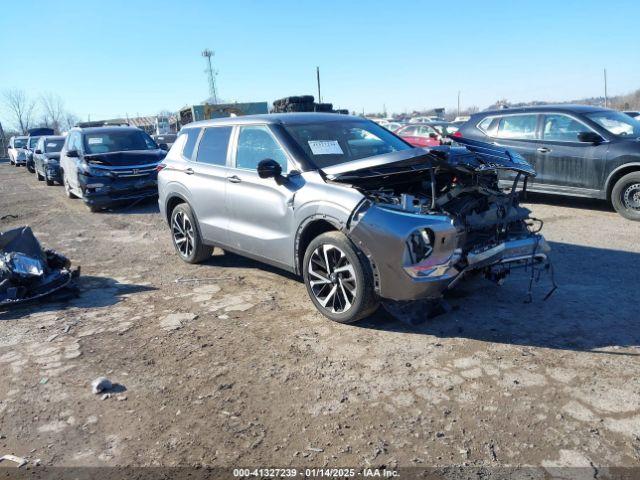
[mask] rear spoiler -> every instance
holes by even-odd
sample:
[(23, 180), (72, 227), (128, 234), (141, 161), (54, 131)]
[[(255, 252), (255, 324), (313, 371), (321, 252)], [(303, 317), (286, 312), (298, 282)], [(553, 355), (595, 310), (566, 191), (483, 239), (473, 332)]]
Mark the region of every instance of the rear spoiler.
[(490, 167), (498, 169), (509, 169), (523, 174), (529, 176), (536, 177), (536, 171), (521, 155), (514, 151), (506, 148), (488, 143), (455, 136), (449, 136), (449, 138), (459, 145), (466, 147), (466, 149), (476, 154), (483, 163)]

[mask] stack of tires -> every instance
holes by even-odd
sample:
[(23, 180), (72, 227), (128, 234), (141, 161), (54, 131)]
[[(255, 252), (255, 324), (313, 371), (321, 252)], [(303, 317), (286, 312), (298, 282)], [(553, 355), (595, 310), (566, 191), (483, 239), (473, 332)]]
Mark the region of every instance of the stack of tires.
[(304, 95), (302, 96), (291, 96), (280, 99), (273, 102), (273, 113), (298, 112), (311, 112), (315, 111), (314, 97), (310, 95)]
[(316, 112), (339, 113), (348, 114), (348, 110), (341, 110), (333, 111), (333, 103), (315, 103), (313, 95), (304, 95), (302, 96), (291, 96), (280, 99), (273, 102), (273, 106), (272, 113), (303, 112)]

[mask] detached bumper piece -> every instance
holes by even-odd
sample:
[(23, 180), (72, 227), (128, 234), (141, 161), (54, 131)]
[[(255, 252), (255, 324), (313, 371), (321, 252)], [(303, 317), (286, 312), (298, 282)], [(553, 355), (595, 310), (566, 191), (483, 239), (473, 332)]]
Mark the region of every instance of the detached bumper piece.
[(64, 256), (52, 250), (43, 249), (29, 227), (22, 227), (0, 233), (0, 307), (12, 307), (26, 302), (33, 301), (57, 293), (64, 294), (63, 297), (77, 296), (78, 288), (75, 282), (80, 273), (80, 269), (71, 270), (69, 260)]

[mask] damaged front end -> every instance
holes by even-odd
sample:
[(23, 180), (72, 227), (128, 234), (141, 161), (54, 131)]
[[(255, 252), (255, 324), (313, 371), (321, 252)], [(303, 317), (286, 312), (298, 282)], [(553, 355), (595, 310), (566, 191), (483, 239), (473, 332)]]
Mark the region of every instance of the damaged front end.
[[(383, 299), (401, 301), (424, 299), (437, 300), (470, 272), (481, 272), (490, 280), (501, 283), (513, 267), (520, 266), (535, 268), (549, 266), (548, 253), (550, 249), (540, 231), (542, 222), (531, 217), (531, 212), (519, 204), (518, 184), (522, 181), (525, 191), (528, 176), (535, 176), (535, 172), (527, 162), (515, 153), (480, 142), (465, 141), (465, 146), (444, 146), (431, 149), (413, 157), (348, 170), (328, 172), (327, 180), (351, 184), (367, 197), (354, 213), (349, 226), (349, 236), (367, 255), (373, 267), (377, 292)], [(517, 172), (511, 191), (503, 192), (498, 186), (497, 172), (503, 168)]]
[(69, 259), (52, 250), (42, 248), (33, 233), (30, 227), (22, 227), (0, 233), (0, 307), (16, 305), (41, 298), (64, 289), (71, 293), (78, 293), (73, 281), (79, 276), (79, 268), (71, 271)]

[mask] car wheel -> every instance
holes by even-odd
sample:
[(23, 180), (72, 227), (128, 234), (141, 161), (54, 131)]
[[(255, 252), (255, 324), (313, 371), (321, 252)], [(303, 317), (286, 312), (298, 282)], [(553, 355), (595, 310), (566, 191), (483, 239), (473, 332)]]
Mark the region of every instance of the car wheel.
[(640, 172), (633, 172), (624, 176), (617, 181), (614, 186), (611, 193), (611, 202), (615, 210), (622, 216), (630, 220), (640, 221)]
[(27, 168), (27, 169), (30, 173), (34, 173), (35, 172), (35, 168), (32, 165), (28, 164), (27, 165), (26, 164)]
[(48, 186), (52, 186), (54, 185), (54, 181), (52, 180), (45, 174), (44, 180), (45, 179), (47, 187)]
[(173, 243), (177, 253), (183, 261), (194, 264), (202, 262), (211, 256), (212, 252), (212, 247), (204, 244), (200, 235), (195, 217), (189, 205), (185, 203), (181, 203), (174, 208), (171, 215), (171, 227)]
[(318, 236), (309, 245), (305, 253), (303, 264), (303, 277), (309, 296), (318, 310), (329, 319), (342, 323), (350, 323), (355, 322), (372, 314), (379, 307), (379, 301), (373, 287), (373, 275), (368, 262), (364, 256), (345, 235), (339, 232), (329, 232)]
[(37, 169), (35, 170), (36, 176), (38, 181), (42, 181), (44, 180), (44, 176), (40, 174), (37, 170)]
[(77, 198), (77, 197), (72, 191), (69, 181), (67, 177), (66, 172), (63, 172), (63, 183), (66, 195), (68, 198), (73, 199)]

